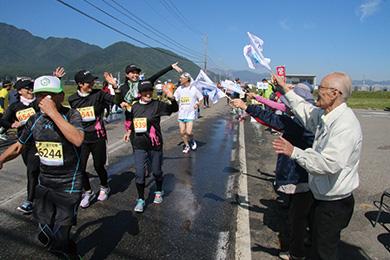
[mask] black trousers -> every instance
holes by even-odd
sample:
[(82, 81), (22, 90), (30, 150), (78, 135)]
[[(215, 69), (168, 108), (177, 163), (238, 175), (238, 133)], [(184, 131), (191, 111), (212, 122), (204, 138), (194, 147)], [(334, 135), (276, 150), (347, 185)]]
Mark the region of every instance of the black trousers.
[(352, 216), (354, 208), (354, 198), (352, 194), (348, 197), (340, 200), (330, 201), (315, 200), (313, 206), (314, 214), (313, 225), (312, 256), (312, 260), (339, 260), (339, 254), (338, 249), (341, 231), (348, 226)]
[(107, 160), (106, 139), (100, 137), (96, 142), (92, 143), (83, 143), (82, 147), (81, 162), (81, 167), (83, 178), (83, 187), (85, 191), (91, 190), (88, 174), (86, 173), (86, 169), (88, 158), (90, 153), (92, 153), (94, 168), (97, 173), (100, 180), (101, 186), (107, 186), (107, 172), (105, 166)]
[(25, 150), (23, 150), (22, 155), (23, 161), (27, 168), (27, 201), (32, 202), (34, 201), (35, 193), (35, 189), (38, 183), (38, 178), (40, 171), (40, 161), (38, 155), (36, 155), (37, 151), (35, 146), (36, 145), (32, 144), (27, 146)]

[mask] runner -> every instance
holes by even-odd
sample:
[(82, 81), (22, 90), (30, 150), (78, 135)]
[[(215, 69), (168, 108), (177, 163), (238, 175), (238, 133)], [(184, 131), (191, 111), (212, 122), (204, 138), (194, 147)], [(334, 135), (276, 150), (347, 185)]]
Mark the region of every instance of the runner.
[(36, 93), (38, 105), (41, 111), (31, 116), (27, 122), (24, 130), (16, 143), (9, 147), (0, 157), (0, 170), (4, 163), (15, 158), (22, 152), (33, 137), (37, 148), (40, 159), (40, 170), (39, 183), (36, 187), (33, 214), (39, 225), (39, 230), (38, 238), (45, 246), (48, 251), (62, 254), (68, 259), (82, 259), (77, 254), (77, 245), (69, 238), (71, 226), (76, 224), (77, 209), (81, 198), (82, 180), (81, 172), (78, 167), (81, 149), (84, 136), (81, 117), (77, 110), (66, 108), (61, 105), (64, 99), (64, 95), (62, 84), (58, 78), (53, 76), (41, 76), (35, 80), (33, 93)]
[(75, 80), (77, 84), (77, 93), (75, 93), (69, 97), (68, 101), (71, 107), (77, 109), (80, 113), (82, 117), (82, 123), (85, 133), (84, 141), (82, 146), (81, 165), (81, 169), (83, 177), (83, 187), (85, 191), (80, 206), (83, 208), (87, 208), (95, 197), (95, 193), (91, 188), (88, 175), (86, 171), (87, 163), (90, 153), (92, 153), (94, 168), (98, 175), (100, 180), (100, 191), (97, 200), (100, 201), (106, 201), (110, 192), (110, 188), (107, 183), (107, 173), (105, 166), (107, 159), (107, 136), (103, 120), (105, 107), (112, 104), (114, 98), (112, 95), (98, 89), (93, 89), (94, 82), (98, 77), (93, 76), (88, 70), (82, 70), (75, 74)]
[[(15, 83), (14, 87), (18, 94), (17, 95), (18, 101), (10, 105), (5, 112), (0, 123), (5, 129), (13, 128), (17, 128), (18, 137), (20, 136), (29, 117), (39, 111), (38, 103), (36, 101), (34, 94), (31, 93), (33, 89), (33, 81), (26, 79), (21, 79)], [(33, 139), (26, 145), (26, 149), (22, 153), (23, 161), (27, 168), (27, 200), (20, 206), (16, 208), (26, 214), (32, 214), (34, 196), (35, 192), (35, 187), (38, 183), (39, 167), (39, 157), (36, 155), (37, 151)]]
[(143, 212), (145, 204), (144, 190), (145, 188), (145, 168), (149, 159), (151, 162), (152, 170), (157, 186), (155, 194), (154, 203), (160, 204), (163, 200), (163, 188), (162, 190), (163, 174), (161, 168), (162, 164), (163, 150), (163, 142), (160, 124), (160, 117), (166, 115), (171, 115), (172, 112), (178, 112), (178, 105), (172, 94), (167, 88), (163, 87), (163, 91), (167, 98), (171, 99), (171, 104), (161, 101), (152, 99), (153, 91), (153, 85), (151, 81), (140, 81), (138, 85), (138, 89), (141, 96), (139, 100), (134, 104), (126, 119), (126, 124), (129, 129), (123, 138), (125, 142), (131, 141), (133, 149), (133, 153), (135, 158), (135, 180), (138, 193), (137, 203), (134, 209), (137, 212)]
[[(131, 111), (131, 107), (134, 101), (138, 100), (139, 96), (138, 89), (138, 82), (140, 75), (141, 69), (135, 65), (128, 65), (125, 70), (126, 74), (125, 78), (124, 83), (120, 88), (120, 96), (119, 94), (115, 96), (115, 103), (119, 104), (125, 112), (125, 114)], [(173, 64), (158, 72), (151, 77), (146, 80), (150, 81), (153, 85), (157, 79), (161, 76), (173, 69), (179, 72), (182, 72), (182, 70), (178, 65), (177, 67), (178, 62)], [(109, 83), (113, 85), (114, 88), (117, 88), (117, 82), (110, 80)]]
[(162, 89), (163, 85), (160, 80), (156, 81), (158, 82), (155, 87), (156, 87), (157, 95), (158, 100), (162, 100), (163, 91)]
[(180, 134), (185, 146), (184, 145), (183, 153), (187, 154), (190, 150), (190, 146), (186, 136), (188, 136), (190, 140), (191, 144), (191, 149), (194, 150), (198, 147), (197, 146), (193, 133), (193, 124), (194, 120), (198, 117), (198, 109), (203, 100), (203, 95), (196, 87), (192, 87), (190, 82), (194, 81), (189, 73), (185, 72), (180, 77), (180, 85), (177, 89), (174, 95), (175, 99), (179, 104), (179, 109), (178, 118), (180, 130)]
[[(9, 101), (8, 94), (13, 84), (8, 80), (5, 80), (3, 83), (3, 87), (0, 91), (0, 119), (8, 107)], [(8, 139), (7, 136), (6, 131), (8, 130), (5, 128), (0, 128), (0, 139), (5, 141)]]

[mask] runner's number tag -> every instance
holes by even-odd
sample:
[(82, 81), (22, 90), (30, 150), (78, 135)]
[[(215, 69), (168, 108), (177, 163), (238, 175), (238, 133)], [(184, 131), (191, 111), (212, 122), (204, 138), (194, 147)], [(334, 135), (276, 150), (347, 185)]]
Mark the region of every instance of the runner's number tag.
[(138, 133), (142, 133), (147, 132), (147, 118), (136, 118), (133, 120), (135, 132)]
[(87, 122), (94, 121), (95, 119), (95, 114), (93, 105), (88, 107), (78, 108), (76, 109), (80, 112), (82, 119), (83, 122)]
[(58, 142), (40, 142), (36, 141), (36, 145), (38, 153), (40, 158), (40, 162), (45, 165), (52, 166), (61, 166), (64, 164), (63, 161), (63, 150), (62, 143)]
[(16, 117), (20, 123), (24, 125), (31, 116), (35, 114), (35, 110), (31, 107), (23, 110), (21, 110), (16, 113)]
[(181, 105), (189, 105), (190, 103), (190, 97), (181, 97), (180, 100)]

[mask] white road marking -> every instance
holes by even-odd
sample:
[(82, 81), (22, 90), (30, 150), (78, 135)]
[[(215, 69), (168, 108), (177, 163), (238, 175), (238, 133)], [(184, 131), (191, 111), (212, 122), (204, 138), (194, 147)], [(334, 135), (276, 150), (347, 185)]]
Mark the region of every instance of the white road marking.
[(237, 222), (236, 241), (236, 245), (235, 258), (240, 259), (251, 260), (251, 240), (250, 233), (249, 210), (249, 203), (248, 192), (247, 177), (246, 154), (245, 149), (244, 124), (239, 124), (239, 143), (240, 173), (238, 183), (238, 194), (239, 204), (237, 212)]
[(219, 237), (217, 247), (217, 251), (215, 259), (218, 260), (225, 260), (227, 256), (227, 252), (229, 239), (229, 231), (219, 232)]
[(231, 152), (231, 157), (230, 155), (231, 161), (231, 162), (235, 161), (236, 154), (236, 150), (234, 149), (232, 149)]
[(232, 197), (232, 193), (234, 184), (234, 177), (235, 177), (234, 175), (230, 175), (228, 178), (228, 180), (226, 186), (226, 196), (225, 194), (226, 199), (230, 199)]

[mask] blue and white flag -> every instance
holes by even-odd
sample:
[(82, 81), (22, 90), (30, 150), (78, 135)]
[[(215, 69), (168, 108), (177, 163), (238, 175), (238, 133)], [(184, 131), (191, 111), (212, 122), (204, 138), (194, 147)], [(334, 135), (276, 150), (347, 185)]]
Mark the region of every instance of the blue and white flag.
[(234, 82), (230, 80), (226, 80), (221, 82), (221, 87), (222, 87), (226, 89), (230, 90), (234, 92), (236, 92), (242, 95), (246, 94), (245, 93), (239, 85)]
[(217, 85), (211, 81), (207, 75), (207, 74), (202, 71), (201, 69), (198, 75), (191, 85), (194, 86), (201, 91), (203, 95), (208, 96), (210, 101), (215, 104), (221, 98), (227, 96), (219, 89), (218, 89)]
[(248, 66), (252, 69), (256, 69), (260, 67), (260, 65), (266, 68), (270, 71), (271, 71), (269, 64), (271, 60), (269, 58), (265, 58), (263, 55), (263, 47), (264, 41), (258, 37), (253, 35), (248, 32), (247, 33), (250, 40), (251, 44), (244, 47), (244, 55), (248, 63)]

